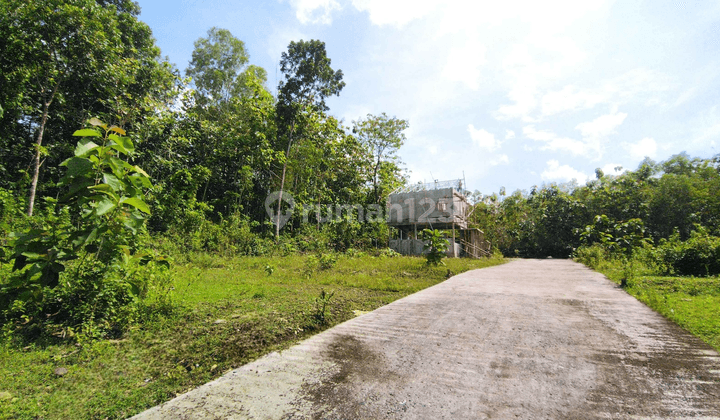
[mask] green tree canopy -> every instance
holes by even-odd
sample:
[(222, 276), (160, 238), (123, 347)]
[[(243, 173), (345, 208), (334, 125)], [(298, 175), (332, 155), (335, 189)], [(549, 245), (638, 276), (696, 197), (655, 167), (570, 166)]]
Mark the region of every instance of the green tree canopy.
[(229, 30), (213, 27), (208, 32), (207, 38), (200, 38), (195, 42), (191, 60), (185, 74), (191, 77), (196, 88), (197, 98), (203, 105), (208, 103), (216, 105), (228, 103), (231, 98), (241, 96), (246, 89), (248, 75), (252, 74), (253, 78), (265, 82), (266, 78), (265, 70), (256, 66), (248, 66), (249, 56), (242, 41), (233, 36)]
[(361, 143), (366, 146), (373, 156), (372, 184), (375, 203), (382, 202), (381, 198), (390, 193), (402, 178), (400, 169), (398, 165), (399, 159), (397, 152), (406, 139), (404, 132), (409, 126), (408, 121), (392, 117), (388, 117), (385, 112), (377, 116), (369, 114), (365, 120), (361, 119), (354, 122), (353, 132), (357, 135)]

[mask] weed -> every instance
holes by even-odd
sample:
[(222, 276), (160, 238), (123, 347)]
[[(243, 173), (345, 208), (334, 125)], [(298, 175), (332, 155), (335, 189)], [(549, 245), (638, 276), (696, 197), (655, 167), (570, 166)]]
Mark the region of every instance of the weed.
[(325, 289), (321, 289), (320, 295), (315, 298), (315, 310), (313, 316), (314, 320), (321, 325), (325, 325), (327, 322), (327, 310), (331, 300), (335, 293), (334, 291), (330, 293), (326, 293)]

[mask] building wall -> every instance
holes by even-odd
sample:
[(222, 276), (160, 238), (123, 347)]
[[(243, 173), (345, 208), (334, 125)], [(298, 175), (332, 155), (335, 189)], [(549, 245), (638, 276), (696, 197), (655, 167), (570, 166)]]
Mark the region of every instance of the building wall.
[(466, 216), (468, 208), (468, 204), (464, 197), (453, 188), (430, 190), (415, 192), (391, 194), (388, 201), (389, 225), (394, 226), (406, 226), (410, 225), (427, 226), (434, 224), (456, 224), (461, 228), (466, 226)]

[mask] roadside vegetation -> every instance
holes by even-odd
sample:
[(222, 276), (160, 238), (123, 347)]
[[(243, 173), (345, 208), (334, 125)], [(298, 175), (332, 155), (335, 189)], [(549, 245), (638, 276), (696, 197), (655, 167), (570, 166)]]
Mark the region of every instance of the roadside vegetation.
[(139, 4), (129, 0), (5, 0), (0, 3), (0, 240), (0, 418), (120, 418), (167, 399), (273, 349), (281, 349), (306, 336), (467, 270), (501, 263), (505, 257), (573, 257), (608, 274), (634, 295), (718, 347), (717, 277), (720, 272), (720, 157), (694, 159), (682, 153), (660, 163), (645, 159), (636, 170), (610, 176), (597, 169), (596, 178), (584, 184), (543, 185), (510, 194), (462, 191), (472, 201), (470, 227), (481, 228), (497, 253), (485, 260), (442, 259), (447, 244), (440, 232), (426, 231), (428, 259), (398, 257), (385, 247), (393, 229), (380, 217), (362, 221), (358, 210), (328, 215), (328, 208), (382, 209), (390, 192), (409, 182), (399, 154), (410, 122), (381, 112), (346, 123), (333, 116), (326, 100), (343, 92), (343, 71), (333, 68), (324, 43), (318, 40), (291, 42), (281, 57), (279, 86), (268, 87), (266, 70), (252, 64), (244, 43), (223, 28), (210, 28), (196, 43), (185, 73), (162, 59), (149, 27), (139, 20)]
[(682, 152), (660, 163), (647, 158), (635, 169), (616, 175), (607, 175), (597, 168), (595, 178), (582, 185), (575, 183), (534, 186), (529, 191), (516, 191), (511, 194), (474, 194), (475, 204), (472, 223), (484, 231), (487, 238), (506, 256), (572, 258), (605, 274), (631, 294), (720, 351), (720, 227), (720, 155), (709, 158), (692, 158)]
[[(688, 243), (667, 241), (657, 248), (650, 245), (635, 249), (630, 258), (618, 255), (598, 244), (577, 249), (576, 260), (604, 274), (610, 279), (623, 286), (624, 290), (656, 311), (720, 351), (720, 277), (716, 271), (711, 275), (707, 275), (706, 266), (717, 260), (716, 256), (711, 259), (696, 261), (690, 267), (683, 261), (687, 255), (697, 253), (697, 249), (688, 250)], [(685, 253), (678, 258), (677, 254), (668, 256), (668, 249), (685, 247)], [(704, 274), (699, 276), (691, 275), (679, 275), (690, 268)], [(720, 249), (717, 244), (712, 252), (717, 256)], [(693, 243), (697, 246), (697, 240), (699, 235), (695, 235)]]
[(467, 270), (503, 263), (502, 257), (479, 260), (448, 259), (443, 267), (426, 266), (424, 258), (402, 257), (387, 251), (368, 254), (323, 254), (335, 262), (321, 268), (318, 255), (227, 258), (206, 254), (190, 254), (183, 262), (175, 264), (169, 274), (172, 311), (147, 313), (143, 323), (134, 325), (116, 339), (73, 341), (59, 338), (28, 342), (4, 341), (0, 349), (0, 418), (125, 418), (213, 379), (228, 371), (271, 351), (284, 349), (303, 338), (407, 295), (445, 280), (449, 271), (456, 274)]

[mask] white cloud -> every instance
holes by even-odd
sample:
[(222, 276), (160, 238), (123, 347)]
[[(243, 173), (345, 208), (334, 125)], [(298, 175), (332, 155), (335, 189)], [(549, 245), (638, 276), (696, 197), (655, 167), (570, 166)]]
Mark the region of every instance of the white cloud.
[(503, 164), (509, 164), (509, 158), (507, 155), (503, 154), (489, 161), (489, 165), (491, 166), (495, 166)]
[(483, 129), (476, 129), (473, 124), (469, 124), (467, 129), (470, 134), (472, 141), (481, 148), (493, 151), (497, 149), (501, 146), (501, 142), (495, 138), (494, 134), (490, 133)]
[(296, 17), (302, 24), (306, 24), (310, 23), (315, 24), (325, 24), (327, 25), (332, 23), (332, 11), (341, 9), (340, 4), (335, 0), (290, 0), (291, 5), (295, 8), (296, 13)]
[(645, 137), (635, 144), (625, 143), (626, 148), (634, 159), (640, 160), (647, 156), (647, 157), (654, 158), (657, 156), (657, 144), (654, 139), (649, 137)]
[(634, 68), (617, 77), (605, 81), (598, 85), (582, 88), (572, 85), (567, 85), (560, 90), (550, 91), (544, 94), (540, 100), (542, 116), (546, 117), (569, 111), (575, 111), (585, 109), (591, 109), (598, 105), (604, 104), (610, 107), (616, 107), (632, 101), (643, 101), (647, 106), (662, 103), (661, 94), (671, 88), (668, 77), (659, 72), (642, 68)]
[(606, 137), (614, 133), (616, 128), (621, 125), (627, 116), (627, 113), (614, 113), (601, 116), (593, 120), (593, 121), (581, 123), (576, 126), (576, 129), (580, 130), (583, 137), (590, 138), (597, 138)]
[(543, 142), (546, 144), (540, 150), (565, 151), (572, 153), (574, 155), (580, 155), (589, 154), (590, 152), (587, 144), (581, 141), (559, 136), (553, 132), (546, 130), (536, 130), (532, 124), (523, 128), (523, 133), (526, 137), (536, 141)]
[(561, 166), (557, 160), (551, 160), (547, 162), (547, 167), (541, 174), (541, 179), (549, 181), (560, 181), (565, 182), (574, 179), (580, 182), (585, 182), (589, 177), (585, 174), (576, 170), (568, 165), (563, 165)]
[[(604, 174), (607, 175), (618, 175), (624, 172), (626, 170), (622, 168), (622, 165), (613, 163), (608, 163), (601, 168)], [(616, 170), (616, 168), (620, 168), (620, 170)]]
[(600, 103), (607, 101), (607, 96), (597, 91), (593, 91), (589, 90), (581, 91), (575, 86), (567, 86), (559, 91), (549, 92), (544, 95), (541, 100), (541, 111), (544, 116), (551, 116), (565, 111), (582, 109), (587, 108), (591, 108)]
[(516, 136), (514, 131), (512, 130), (506, 130), (506, 134), (505, 139), (514, 139)]
[(608, 137), (616, 132), (616, 128), (621, 125), (627, 116), (627, 113), (613, 113), (598, 117), (591, 121), (578, 124), (575, 128), (580, 131), (583, 138), (582, 142), (584, 143), (587, 156), (592, 156), (598, 159), (602, 157)]
[(451, 47), (446, 64), (442, 72), (442, 76), (451, 81), (463, 82), (470, 90), (477, 90), (479, 87), (479, 80), (481, 68), (485, 61), (486, 47), (476, 39), (468, 38), (462, 44)]
[(352, 0), (352, 5), (359, 11), (364, 12), (368, 12), (370, 20), (374, 25), (392, 25), (397, 27), (401, 27), (414, 20), (423, 17), (431, 12), (438, 2), (433, 0)]
[(587, 157), (600, 158), (604, 151), (604, 147), (608, 137), (615, 133), (617, 127), (622, 124), (627, 116), (625, 113), (613, 113), (598, 117), (591, 121), (578, 124), (575, 128), (580, 131), (582, 138), (579, 140), (567, 137), (561, 137), (554, 132), (549, 130), (537, 130), (534, 125), (528, 125), (523, 128), (523, 132), (524, 136), (535, 141), (544, 143), (540, 150), (561, 151), (569, 152), (575, 155), (582, 155)]

